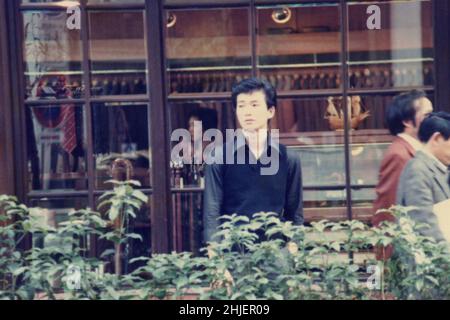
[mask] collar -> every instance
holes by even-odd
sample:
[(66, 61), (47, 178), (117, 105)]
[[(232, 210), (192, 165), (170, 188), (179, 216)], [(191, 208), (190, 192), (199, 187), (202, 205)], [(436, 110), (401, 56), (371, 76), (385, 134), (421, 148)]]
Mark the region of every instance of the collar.
[(405, 133), (401, 133), (397, 135), (397, 136), (403, 139), (412, 146), (415, 151), (418, 151), (422, 149), (423, 148), (423, 144), (417, 139)]
[[(233, 142), (229, 142), (229, 143), (233, 143), (233, 153), (236, 153), (241, 147), (245, 147), (249, 149), (249, 147), (246, 135), (243, 131), (242, 134), (238, 134), (237, 136), (234, 136)], [(264, 146), (263, 152), (268, 149), (267, 148), (272, 146), (271, 139), (270, 131), (267, 131), (267, 137)]]
[(447, 174), (448, 172), (448, 167), (445, 165), (430, 152), (425, 148), (424, 148), (420, 150), (423, 153), (429, 158), (433, 160), (439, 170), (443, 172), (441, 173)]

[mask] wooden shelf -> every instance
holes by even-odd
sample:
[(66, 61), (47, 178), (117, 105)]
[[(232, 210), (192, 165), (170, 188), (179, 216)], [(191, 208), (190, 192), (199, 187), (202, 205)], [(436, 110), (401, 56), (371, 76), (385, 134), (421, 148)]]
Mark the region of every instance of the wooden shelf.
[[(167, 58), (179, 60), (198, 59), (213, 59), (229, 57), (238, 58), (248, 58), (252, 55), (249, 43), (249, 36), (245, 36), (202, 37), (188, 38), (167, 38)], [(287, 56), (314, 55), (336, 53), (341, 51), (340, 32), (317, 32), (308, 33), (273, 35), (266, 35), (258, 37), (258, 56)], [(395, 29), (395, 39), (409, 39), (411, 34), (422, 34), (422, 42), (420, 48), (417, 43), (411, 43), (406, 40), (402, 41), (392, 41), (392, 30), (379, 30), (370, 32), (364, 31), (351, 31), (348, 38), (350, 51), (352, 52), (410, 50), (426, 48), (433, 48), (433, 33), (431, 28), (421, 29), (422, 28), (408, 29)], [(106, 39), (104, 40), (90, 40), (90, 59), (94, 62), (109, 61), (113, 62), (146, 61), (147, 56), (144, 39)], [(45, 41), (40, 41), (41, 46), (45, 45), (47, 54), (41, 62), (82, 61), (81, 41), (74, 41), (67, 43), (66, 50), (61, 50), (56, 41)], [(25, 61), (34, 61), (33, 57), (25, 52)], [(23, 45), (32, 48), (34, 42), (27, 40)]]
[[(280, 143), (290, 147), (303, 146), (307, 146), (314, 147), (312, 146), (330, 145), (343, 146), (344, 143), (345, 131), (329, 131), (308, 132), (280, 133)], [(350, 132), (350, 143), (353, 144), (382, 143), (391, 143), (393, 138), (389, 133), (388, 130), (382, 129), (363, 129), (361, 130), (354, 130)]]
[[(331, 207), (327, 208), (304, 208), (304, 218), (306, 223), (311, 222), (323, 220), (337, 221), (348, 220), (347, 211), (347, 207)], [(371, 218), (373, 215), (373, 211), (372, 207), (352, 207), (352, 216), (353, 220), (358, 220), (366, 223), (370, 223)]]

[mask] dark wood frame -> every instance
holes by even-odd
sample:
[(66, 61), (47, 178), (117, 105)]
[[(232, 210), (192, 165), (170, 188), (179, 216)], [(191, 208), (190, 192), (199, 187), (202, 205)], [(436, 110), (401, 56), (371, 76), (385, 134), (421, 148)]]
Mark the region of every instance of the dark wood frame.
[[(4, 35), (0, 36), (0, 74), (6, 76), (0, 85), (0, 164), (2, 168), (11, 168), (15, 162), (14, 151), (13, 145), (9, 142), (13, 140), (13, 129), (12, 125), (13, 121), (12, 110), (6, 106), (12, 106), (12, 101), (11, 88), (12, 84), (9, 80), (9, 76), (11, 73), (12, 64), (9, 50), (10, 33), (6, 13), (6, 0), (0, 0), (0, 29)], [(0, 170), (0, 194), (16, 194), (14, 171), (6, 169), (7, 170)]]
[[(170, 235), (171, 199), (173, 193), (182, 192), (202, 192), (200, 188), (184, 189), (171, 188), (170, 183), (169, 157), (170, 151), (168, 125), (168, 103), (193, 100), (221, 100), (230, 98), (228, 93), (202, 95), (196, 94), (183, 94), (167, 97), (164, 45), (164, 24), (165, 10), (186, 8), (241, 7), (248, 7), (250, 11), (249, 22), (252, 48), (252, 75), (256, 75), (256, 54), (255, 47), (256, 39), (254, 26), (257, 0), (230, 0), (217, 4), (206, 4), (202, 1), (188, 5), (172, 5), (164, 7), (161, 0), (148, 0), (139, 4), (88, 4), (86, 0), (81, 0), (80, 5), (82, 12), (82, 40), (83, 62), (82, 67), (84, 84), (90, 84), (90, 78), (88, 57), (89, 51), (87, 10), (93, 9), (112, 10), (140, 9), (145, 11), (147, 47), (153, 49), (147, 53), (149, 90), (146, 95), (110, 97), (92, 97), (89, 90), (85, 91), (86, 96), (78, 101), (70, 99), (70, 103), (81, 102), (87, 109), (87, 140), (92, 142), (92, 125), (91, 102), (147, 102), (149, 106), (149, 139), (152, 150), (162, 151), (153, 153), (152, 166), (152, 188), (143, 191), (150, 196), (152, 229), (165, 231), (152, 233), (152, 251), (157, 252), (168, 252), (173, 246)], [(88, 155), (87, 159), (89, 186), (87, 191), (48, 192), (44, 191), (27, 192), (27, 147), (24, 110), (26, 106), (46, 103), (37, 101), (24, 102), (24, 88), (22, 52), (22, 31), (21, 10), (61, 10), (50, 3), (20, 5), (18, 1), (0, 0), (0, 71), (4, 79), (0, 84), (0, 144), (5, 146), (5, 152), (0, 153), (0, 167), (7, 169), (0, 172), (0, 193), (14, 193), (23, 201), (28, 202), (30, 198), (51, 197), (66, 197), (87, 196), (89, 205), (95, 208), (95, 197), (102, 192), (93, 188), (94, 166), (92, 143), (88, 143)], [(450, 13), (450, 5), (449, 1), (433, 0), (435, 63), (435, 104), (438, 109), (450, 111), (450, 92), (448, 88), (450, 84), (450, 23), (447, 18)], [(367, 94), (394, 93), (408, 89), (370, 90), (350, 90), (345, 80), (348, 76), (345, 55), (341, 55), (343, 90), (315, 91), (316, 90), (283, 92), (278, 95), (282, 98), (316, 97), (340, 94)], [(360, 209), (351, 207), (351, 200), (349, 148), (349, 134), (347, 130), (344, 136), (347, 176), (346, 183), (347, 197), (346, 218), (352, 218)], [(339, 4), (341, 11), (341, 51), (346, 53), (346, 0), (327, 1)], [(67, 102), (60, 99), (56, 104)], [(426, 91), (433, 92), (431, 87)], [(315, 2), (308, 0), (302, 2)]]

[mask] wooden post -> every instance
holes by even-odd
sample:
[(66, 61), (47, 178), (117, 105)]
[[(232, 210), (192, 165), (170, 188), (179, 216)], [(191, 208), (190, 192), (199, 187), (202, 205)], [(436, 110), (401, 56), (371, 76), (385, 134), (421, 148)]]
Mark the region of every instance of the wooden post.
[(0, 194), (8, 194), (13, 195), (16, 193), (15, 186), (15, 165), (14, 154), (13, 129), (12, 125), (13, 121), (12, 115), (13, 109), (12, 104), (11, 71), (11, 67), (9, 53), (9, 35), (6, 14), (7, 10), (6, 6), (7, 0), (0, 0), (0, 73), (2, 76), (2, 80), (0, 83), (0, 169)]

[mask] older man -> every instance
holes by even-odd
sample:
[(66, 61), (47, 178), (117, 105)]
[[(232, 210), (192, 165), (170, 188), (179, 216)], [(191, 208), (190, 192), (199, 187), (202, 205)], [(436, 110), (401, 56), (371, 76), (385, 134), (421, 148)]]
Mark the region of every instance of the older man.
[(419, 132), (419, 138), (425, 145), (421, 151), (418, 151), (413, 159), (409, 161), (401, 175), (397, 193), (397, 204), (404, 206), (408, 206), (417, 207), (410, 212), (415, 221), (427, 224), (431, 227), (423, 231), (424, 235), (432, 237), (439, 241), (445, 240), (440, 228), (449, 226), (439, 226), (437, 217), (434, 211), (434, 206), (439, 203), (444, 201), (450, 199), (450, 188), (448, 183), (449, 175), (448, 167), (450, 164), (450, 114), (445, 112), (431, 113), (422, 123)]

